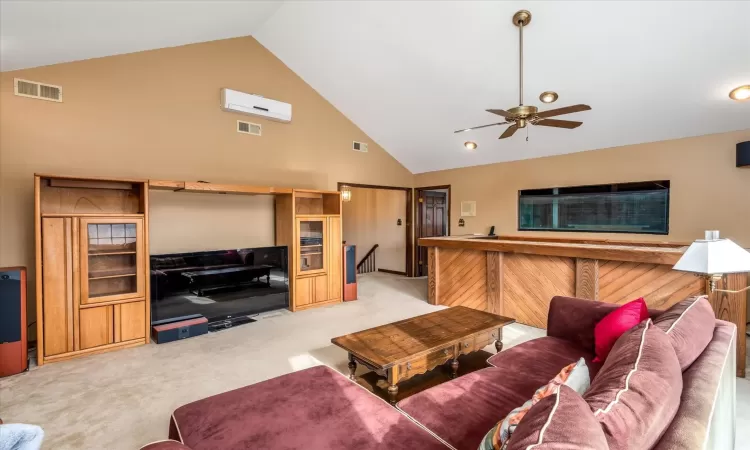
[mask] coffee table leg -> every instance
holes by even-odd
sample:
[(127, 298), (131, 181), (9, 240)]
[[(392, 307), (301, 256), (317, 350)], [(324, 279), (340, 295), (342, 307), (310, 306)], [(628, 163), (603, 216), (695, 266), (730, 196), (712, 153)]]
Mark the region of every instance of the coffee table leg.
[(451, 378), (456, 378), (458, 373), (459, 365), (458, 359), (453, 359), (451, 363), (451, 367), (452, 371)]
[(503, 347), (502, 338), (502, 328), (499, 328), (497, 334), (497, 339), (495, 342), (495, 347), (497, 352), (500, 353)]
[(356, 373), (357, 363), (352, 354), (349, 354), (349, 361), (348, 366), (350, 373), (349, 378), (354, 381), (356, 380), (355, 371)]
[(398, 386), (394, 384), (389, 384), (387, 391), (389, 396), (389, 400), (391, 405), (395, 405), (398, 392)]

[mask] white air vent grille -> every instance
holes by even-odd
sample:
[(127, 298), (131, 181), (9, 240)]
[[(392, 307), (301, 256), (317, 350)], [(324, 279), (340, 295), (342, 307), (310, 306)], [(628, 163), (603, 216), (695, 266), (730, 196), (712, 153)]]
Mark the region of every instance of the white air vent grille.
[(16, 78), (14, 80), (15, 94), (19, 96), (51, 101), (62, 102), (62, 87), (26, 80)]
[(476, 201), (461, 201), (461, 217), (472, 217), (476, 216)]
[(259, 136), (261, 136), (262, 128), (260, 124), (251, 123), (237, 120), (237, 131), (240, 133), (249, 134)]
[(354, 141), (353, 142), (352, 150), (365, 153), (368, 152), (368, 145), (369, 144), (360, 142)]

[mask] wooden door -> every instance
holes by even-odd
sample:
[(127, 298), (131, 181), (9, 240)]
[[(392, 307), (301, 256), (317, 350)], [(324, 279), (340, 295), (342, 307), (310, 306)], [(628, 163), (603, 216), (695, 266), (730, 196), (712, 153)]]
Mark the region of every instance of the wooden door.
[(327, 244), (328, 239), (327, 230), (327, 218), (298, 218), (296, 221), (297, 243), (296, 265), (295, 274), (299, 276), (318, 274), (326, 272), (328, 260), (327, 255), (328, 251)]
[(43, 332), (44, 348), (44, 356), (56, 355), (77, 350), (76, 339), (74, 331), (77, 319), (78, 301), (78, 281), (76, 276), (78, 271), (77, 244), (77, 235), (78, 219), (68, 217), (42, 218), (42, 266), (43, 306), (44, 328)]
[[(447, 193), (435, 191), (420, 191), (418, 212), (419, 216), (419, 222), (418, 237), (428, 237), (443, 236), (447, 235), (448, 208), (447, 199)], [(418, 276), (424, 276), (428, 274), (427, 263), (427, 247), (419, 247), (417, 266), (418, 268)]]
[(324, 275), (313, 277), (314, 291), (313, 302), (316, 303), (325, 302), (330, 299), (329, 295), (329, 291), (328, 276)]
[(113, 305), (108, 305), (104, 306), (83, 308), (80, 311), (80, 324), (79, 328), (80, 340), (80, 345), (82, 350), (114, 343)]
[(80, 274), (81, 304), (84, 305), (131, 299), (145, 298), (145, 267), (143, 219), (139, 218), (82, 218), (80, 222)]
[(312, 277), (307, 277), (303, 278), (296, 278), (294, 286), (294, 302), (295, 308), (302, 307), (312, 304), (314, 301), (314, 285)]
[(328, 255), (329, 259), (328, 272), (328, 298), (332, 300), (341, 298), (342, 287), (343, 283), (342, 256), (342, 240), (341, 217), (337, 216), (328, 218)]
[(146, 334), (146, 312), (145, 301), (139, 301), (114, 305), (114, 342), (121, 342), (144, 338)]

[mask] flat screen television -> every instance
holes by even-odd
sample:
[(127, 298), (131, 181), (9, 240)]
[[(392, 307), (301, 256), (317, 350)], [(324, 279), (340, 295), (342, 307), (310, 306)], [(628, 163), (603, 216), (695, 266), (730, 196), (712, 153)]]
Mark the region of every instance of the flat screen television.
[(177, 319), (199, 314), (207, 318), (209, 322), (218, 322), (277, 309), (289, 307), (288, 258), (288, 247), (275, 247), (249, 248), (154, 255), (150, 255), (150, 262), (152, 323), (169, 319)]

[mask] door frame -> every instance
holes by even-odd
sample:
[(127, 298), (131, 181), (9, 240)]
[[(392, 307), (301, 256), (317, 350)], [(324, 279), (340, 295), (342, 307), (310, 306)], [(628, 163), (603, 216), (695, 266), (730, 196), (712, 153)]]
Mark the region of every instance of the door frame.
[(418, 241), (421, 237), (421, 227), (422, 207), (423, 203), (419, 202), (420, 194), (424, 191), (430, 191), (446, 189), (447, 191), (447, 205), (446, 236), (450, 236), (451, 224), (451, 185), (441, 185), (435, 186), (418, 187), (414, 189), (414, 208), (413, 212), (416, 224), (415, 229), (415, 238), (413, 242), (413, 247), (412, 252), (414, 256), (414, 276), (417, 276), (418, 270), (418, 263), (417, 259), (419, 254), (419, 248)]
[[(337, 182), (337, 190), (341, 191), (344, 186), (350, 187), (372, 189), (397, 190), (405, 192), (406, 198), (406, 208), (404, 213), (404, 217), (406, 222), (405, 231), (406, 235), (405, 262), (406, 273), (377, 269), (380, 271), (413, 277), (414, 275), (414, 240), (412, 213), (413, 213), (413, 188), (405, 187), (378, 185), (374, 185), (355, 183)], [(342, 229), (343, 227), (343, 210), (342, 212)], [(355, 265), (359, 262), (355, 261)]]

